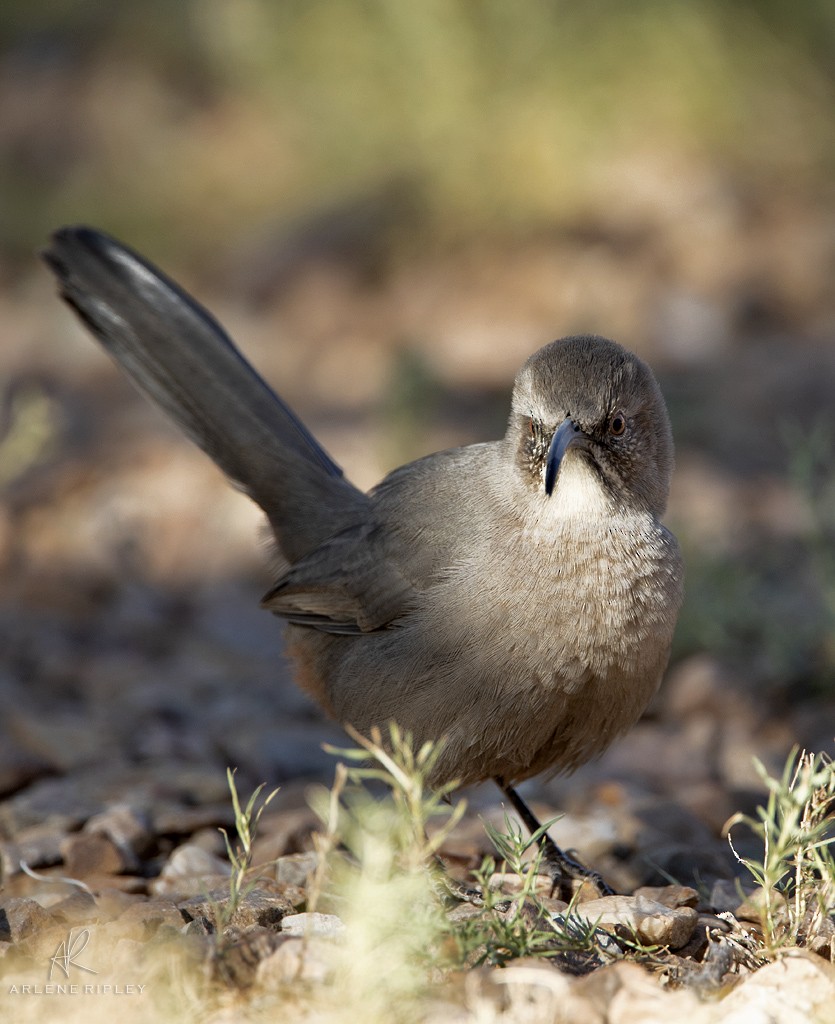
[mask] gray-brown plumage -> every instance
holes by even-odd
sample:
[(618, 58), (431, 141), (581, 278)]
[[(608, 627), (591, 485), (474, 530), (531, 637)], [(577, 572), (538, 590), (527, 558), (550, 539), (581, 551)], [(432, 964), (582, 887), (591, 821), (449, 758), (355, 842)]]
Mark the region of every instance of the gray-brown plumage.
[(160, 272), (115, 241), (89, 228), (58, 230), (45, 257), (59, 278), (62, 295), (140, 387), (165, 410), (267, 514), (281, 561), (281, 574), (263, 604), (288, 623), (287, 638), (301, 684), (331, 715), (363, 732), (394, 719), (419, 741), (448, 737), (434, 781), (498, 779), (508, 785), (540, 772), (570, 770), (599, 754), (637, 720), (660, 682), (682, 596), (682, 567), (676, 539), (661, 525), (674, 458), (671, 431), (660, 389), (646, 364), (614, 343), (597, 337), (573, 337), (547, 345), (527, 360), (515, 382), (509, 426), (502, 440), (440, 452), (397, 469), (366, 495), (354, 488), (294, 415), (245, 362), (213, 318)]

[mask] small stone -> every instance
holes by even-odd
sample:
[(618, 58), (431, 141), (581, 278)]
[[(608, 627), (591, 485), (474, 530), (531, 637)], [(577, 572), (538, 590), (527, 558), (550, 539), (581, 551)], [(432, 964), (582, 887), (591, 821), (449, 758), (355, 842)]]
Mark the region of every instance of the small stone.
[(96, 899), (87, 891), (75, 887), (73, 892), (58, 902), (53, 904), (49, 908), (50, 916), (55, 920), (62, 921), (72, 926), (98, 920), (99, 910)]
[(321, 938), (342, 939), (346, 933), (345, 925), (339, 917), (335, 915), (313, 912), (307, 912), (286, 916), (281, 924), (282, 934), (300, 937), (305, 936), (316, 936)]
[(326, 982), (333, 973), (333, 944), (328, 940), (314, 936), (305, 940), (295, 937), (287, 936), (280, 946), (258, 964), (256, 975), (256, 983), (268, 990), (276, 990), (285, 985), (292, 985), (299, 982), (318, 983)]
[(461, 902), (450, 909), (446, 915), (448, 920), (453, 923), (459, 923), (479, 918), (483, 915), (484, 911), (483, 907), (477, 906), (471, 903)]
[[(307, 891), (299, 886), (282, 882), (274, 882), (275, 889), (273, 890), (271, 886), (269, 891), (273, 891), (282, 896), (293, 908), (296, 911), (305, 906), (308, 900), (308, 896)], [(261, 881), (266, 885), (268, 880), (262, 878)]]
[(646, 886), (636, 889), (633, 895), (637, 897), (643, 897), (661, 904), (669, 908), (688, 907), (695, 908), (699, 902), (699, 894), (693, 887), (678, 885), (668, 885), (666, 886)]
[(121, 874), (128, 866), (121, 852), (107, 835), (100, 834), (86, 834), (82, 832), (68, 836), (61, 842), (61, 850), (67, 875), (81, 879), (94, 875)]
[(279, 858), (276, 863), (276, 878), (279, 882), (305, 888), (308, 884), (318, 865), (319, 859), (315, 852), (308, 852), (287, 855)]
[(47, 824), (40, 826), (36, 825), (20, 830), (13, 841), (0, 842), (0, 866), (2, 870), (2, 877), (6, 879), (22, 871), (22, 865), (32, 868), (40, 868), (52, 866), (62, 861), (61, 845), (65, 837), (63, 831)]
[(97, 767), (81, 769), (60, 777), (52, 777), (39, 780), (0, 805), (0, 828), (5, 834), (19, 837), (22, 831), (31, 827), (50, 828), (60, 834), (71, 832), (81, 827), (85, 821), (100, 811), (105, 800), (113, 798), (113, 791), (127, 785), (137, 785), (136, 772), (116, 763), (107, 773)]
[(188, 843), (199, 847), (209, 853), (223, 859), (226, 855), (226, 846), (223, 834), (218, 827), (207, 827), (199, 829), (189, 836)]
[(623, 930), (627, 935), (636, 935), (640, 941), (651, 944), (665, 945), (675, 949), (684, 945), (690, 940), (698, 921), (698, 914), (695, 909), (688, 907), (669, 908), (658, 902), (639, 896), (623, 896), (615, 895), (592, 900), (577, 906), (573, 913), (607, 931)]
[(166, 925), (179, 929), (183, 927), (185, 919), (182, 913), (173, 902), (166, 900), (136, 900), (117, 917), (117, 923), (125, 928), (125, 935), (138, 941), (147, 941), (162, 927)]
[[(758, 888), (748, 894), (743, 902), (738, 905), (734, 913), (739, 921), (760, 925), (770, 914), (780, 916), (786, 915), (787, 902), (786, 895), (773, 889), (767, 894), (766, 889)], [(769, 912), (769, 902), (771, 908)]]
[(563, 1019), (574, 1021), (626, 1024), (678, 1024), (685, 1021), (692, 1024), (724, 1024), (725, 1018), (705, 1006), (696, 994), (684, 988), (675, 990), (662, 987), (646, 969), (634, 963), (622, 961), (607, 965), (583, 978), (576, 979), (573, 991), (587, 999), (595, 1014), (587, 1018), (581, 1014)]
[(174, 850), (168, 859), (159, 876), (151, 885), (152, 892), (159, 896), (179, 896), (199, 895), (217, 887), (224, 878), (228, 878), (231, 872), (229, 863), (210, 853), (201, 847), (190, 843), (186, 843)]
[[(529, 883), (528, 879), (518, 874), (507, 871), (494, 872), (488, 883), (490, 889), (510, 896), (514, 896), (524, 891)], [(543, 874), (538, 874), (534, 883), (534, 892), (549, 898), (554, 885), (550, 876)]]
[(745, 899), (738, 882), (730, 879), (718, 879), (713, 884), (709, 901), (711, 907), (716, 913), (727, 912), (735, 913)]
[[(269, 892), (261, 888), (255, 888), (242, 897), (226, 925), (241, 929), (256, 925), (278, 931), (286, 915), (292, 915), (293, 906), (284, 896)], [(223, 922), (223, 918), (229, 903), (230, 895), (228, 889), (218, 889), (205, 896), (194, 897), (179, 904), (179, 908), (186, 922), (203, 919), (216, 931)]]
[(782, 1024), (806, 1024), (831, 1021), (835, 999), (835, 967), (814, 954), (793, 949), (776, 961), (761, 968), (744, 979), (718, 1004), (722, 1015), (716, 1018), (730, 1024), (741, 1024), (778, 1021)]
[(470, 999), (476, 995), (483, 1020), (582, 1022), (584, 1024), (603, 1024), (603, 1018), (595, 1012), (593, 1004), (584, 998), (576, 998), (577, 988), (575, 980), (551, 965), (532, 958), (520, 958), (513, 961), (505, 968), (473, 971), (469, 979)]
[(205, 937), (216, 934), (216, 929), (211, 921), (206, 916), (199, 916), (188, 921), (181, 929), (183, 934), (189, 936), (201, 936)]
[(117, 887), (107, 886), (97, 888), (95, 897), (99, 913), (100, 920), (110, 920), (117, 917), (130, 907), (147, 901), (145, 897), (132, 894)]
[(126, 870), (133, 871), (138, 870), (140, 859), (148, 850), (153, 840), (153, 836), (149, 817), (144, 811), (125, 803), (118, 803), (110, 806), (102, 812), (91, 817), (84, 825), (83, 832), (91, 834), (103, 834), (117, 847), (126, 865)]
[(34, 899), (22, 897), (5, 900), (0, 906), (0, 940), (18, 943), (43, 930), (53, 924), (52, 916)]
[(147, 895), (148, 879), (134, 875), (90, 875), (85, 880), (88, 888), (95, 893), (105, 889), (117, 889), (126, 894), (136, 894)]
[(257, 970), (261, 962), (268, 958), (286, 939), (276, 932), (261, 926), (256, 925), (241, 929), (231, 927), (227, 929), (214, 957), (213, 964), (215, 971), (222, 980), (239, 988), (249, 987), (255, 980)]
[(831, 961), (835, 960), (835, 921), (831, 915), (819, 920), (813, 934), (808, 937), (808, 946), (809, 950)]
[(288, 855), (309, 852), (311, 844), (311, 834), (321, 827), (321, 822), (312, 810), (306, 807), (286, 808), (278, 812), (265, 813), (259, 823), (259, 831), (253, 845), (253, 864), (264, 864), (273, 862)]

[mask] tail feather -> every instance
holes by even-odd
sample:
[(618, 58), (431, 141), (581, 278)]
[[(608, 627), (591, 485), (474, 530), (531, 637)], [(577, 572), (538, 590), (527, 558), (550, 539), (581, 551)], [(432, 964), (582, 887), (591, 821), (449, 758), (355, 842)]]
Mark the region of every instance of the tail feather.
[(62, 296), (141, 390), (160, 406), (217, 464), (234, 483), (252, 497), (267, 514), (282, 553), (291, 563), (336, 531), (356, 521), (368, 499), (343, 478), (342, 472), (287, 405), (273, 392), (240, 353), (215, 319), (180, 287), (152, 265), (111, 237), (87, 227), (67, 227), (56, 231), (43, 257), (59, 280)]

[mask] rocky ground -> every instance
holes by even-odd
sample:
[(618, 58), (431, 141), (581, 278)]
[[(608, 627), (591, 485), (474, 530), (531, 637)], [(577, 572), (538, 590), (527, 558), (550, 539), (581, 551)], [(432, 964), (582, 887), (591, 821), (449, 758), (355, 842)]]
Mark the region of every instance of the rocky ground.
[[(590, 922), (665, 949), (652, 963), (624, 962), (623, 950), (581, 965), (529, 959), (444, 975), (411, 1020), (831, 1020), (835, 981), (828, 938), (761, 967), (749, 940), (760, 926), (751, 878), (734, 858), (722, 828), (735, 811), (752, 812), (764, 794), (753, 756), (778, 773), (792, 744), (832, 751), (833, 690), (831, 522), (819, 513), (833, 476), (815, 455), (835, 381), (834, 307), (823, 299), (835, 258), (830, 232), (806, 230), (788, 247), (785, 222), (758, 220), (743, 255), (735, 250), (736, 222), (706, 224), (695, 211), (639, 240), (607, 224), (574, 236), (535, 241), (515, 252), (482, 249), (422, 267), (404, 266), (376, 284), (359, 283), (339, 264), (322, 258), (300, 268), (291, 286), (259, 306), (240, 292), (216, 289), (212, 308), (358, 483), (370, 485), (391, 465), (424, 451), (501, 432), (512, 375), (530, 352), (555, 334), (593, 325), (639, 349), (656, 367), (671, 408), (680, 456), (669, 519), (688, 553), (689, 597), (667, 682), (643, 722), (599, 761), (568, 779), (529, 782), (524, 793), (545, 820), (564, 812), (554, 835), (601, 870), (624, 896), (580, 906)], [(3, 299), (5, 381), (0, 508), (0, 853), (4, 883), (0, 898), (0, 1002), (11, 1019), (74, 1019), (117, 1011), (130, 1019), (260, 1019), (281, 1006), (343, 1020), (333, 1002), (334, 965), (358, 940), (323, 877), (309, 788), (333, 783), (335, 758), (321, 746), (346, 740), (293, 685), (276, 621), (257, 606), (270, 581), (254, 510), (129, 389), (54, 297), (47, 275), (34, 273)], [(235, 829), (226, 767), (244, 795), (261, 782), (281, 788), (262, 816), (253, 853), (252, 892), (229, 904), (229, 865), (220, 828)], [(466, 794), (470, 810), (442, 849), (459, 876), (492, 850), (481, 819), (503, 823), (498, 794), (486, 786)], [(687, 260), (687, 227), (699, 222), (728, 256), (724, 268)], [(453, 923), (483, 912), (465, 903), (445, 910)], [(738, 828), (737, 851), (755, 855), (756, 842)], [(48, 985), (93, 985), (74, 999)], [(566, 906), (542, 897), (552, 923)], [(326, 1010), (316, 1003), (316, 991), (331, 992)]]

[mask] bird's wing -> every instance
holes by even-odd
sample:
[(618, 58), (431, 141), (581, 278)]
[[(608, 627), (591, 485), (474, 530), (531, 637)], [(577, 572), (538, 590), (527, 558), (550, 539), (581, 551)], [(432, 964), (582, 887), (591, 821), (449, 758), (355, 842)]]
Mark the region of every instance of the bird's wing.
[(417, 595), (414, 586), (401, 573), (392, 559), (387, 557), (384, 530), (372, 523), (364, 523), (340, 532), (297, 562), (263, 598), (261, 605), (292, 623), (336, 634), (357, 634), (375, 631), (391, 626), (416, 604)]

